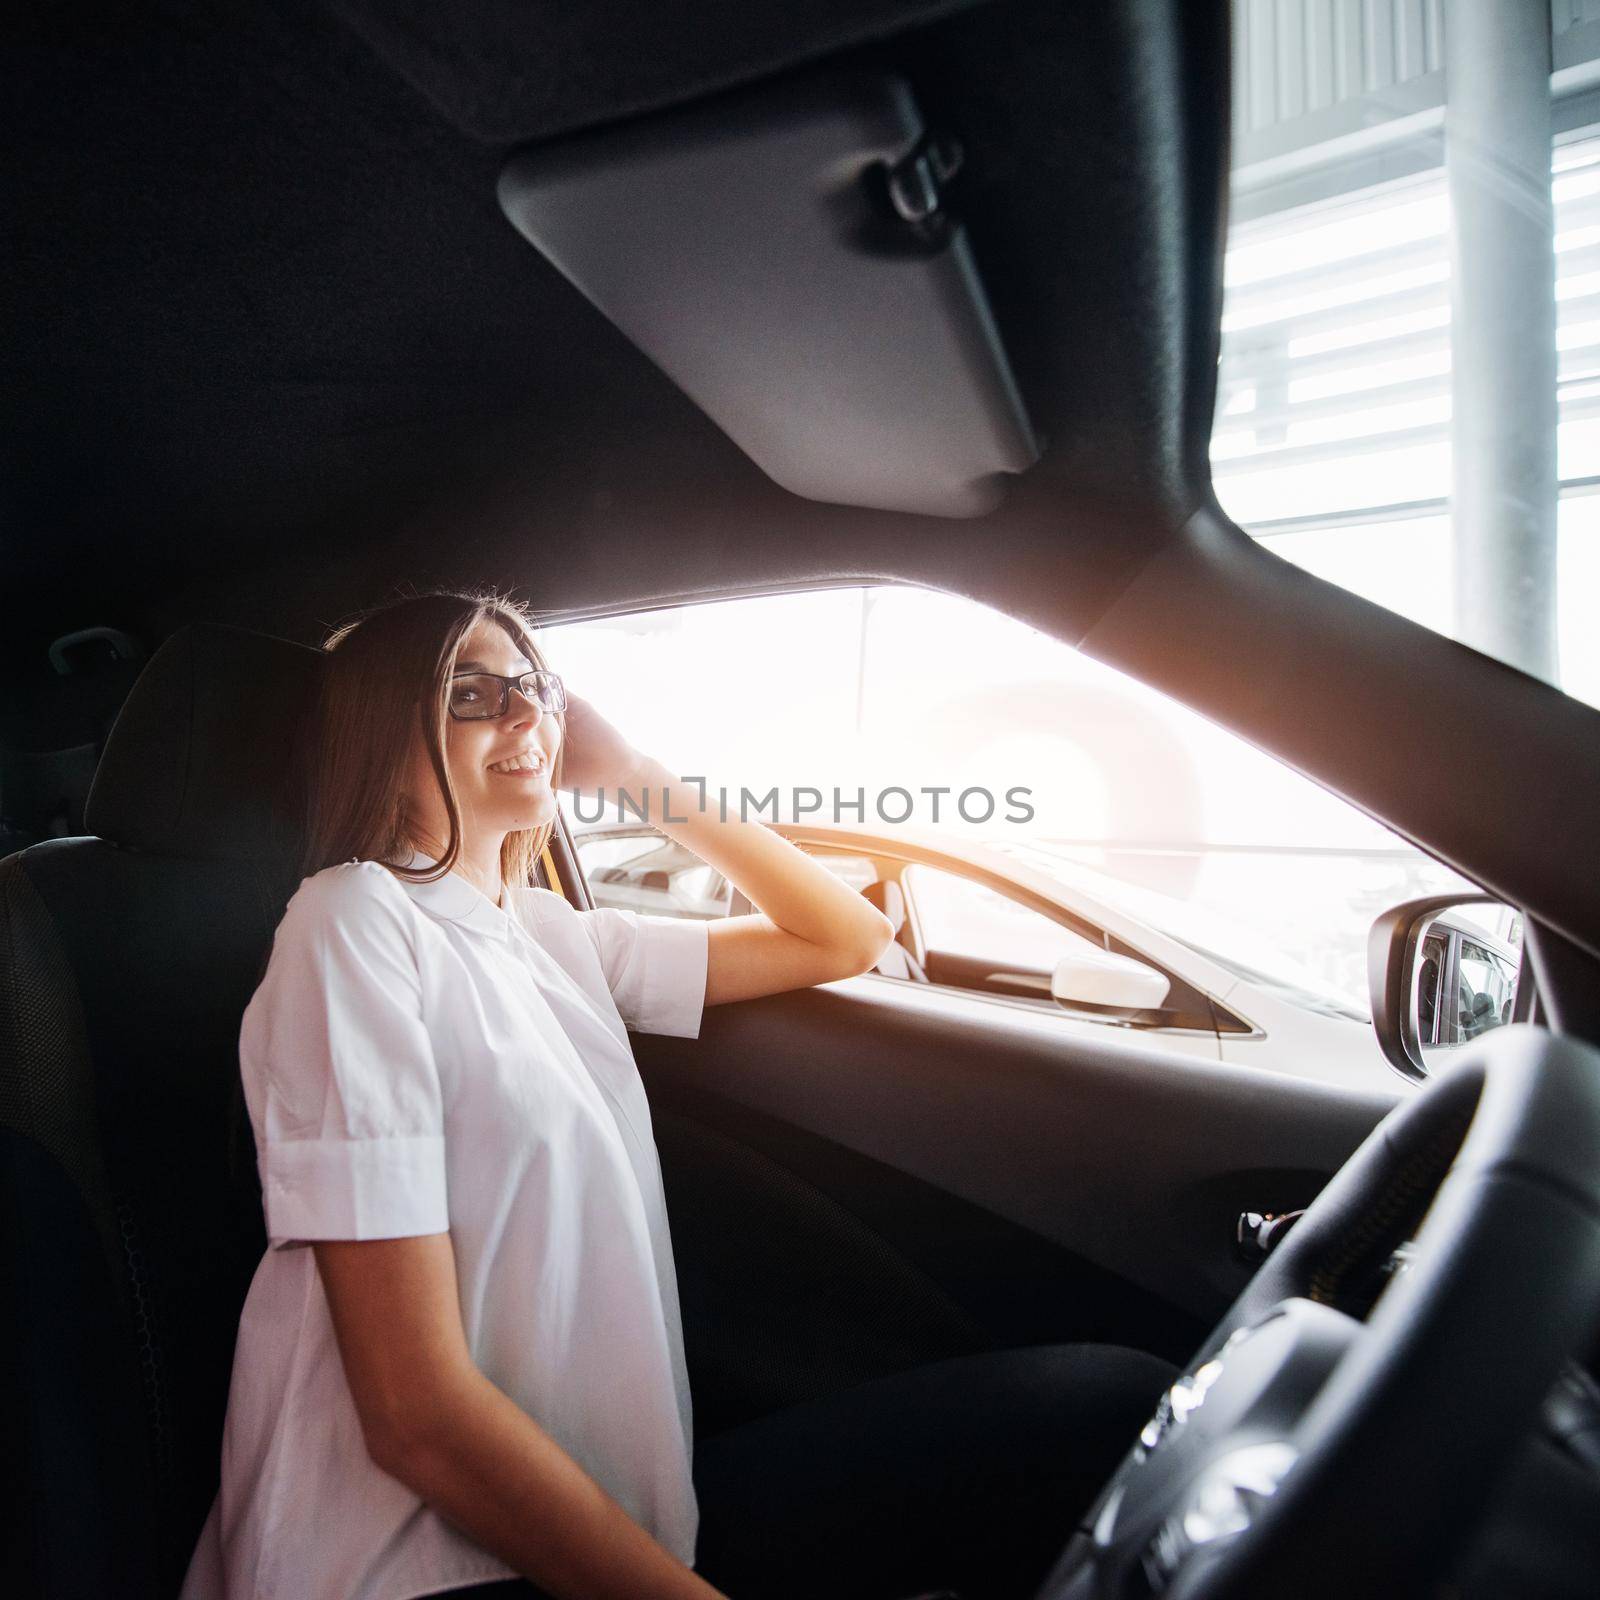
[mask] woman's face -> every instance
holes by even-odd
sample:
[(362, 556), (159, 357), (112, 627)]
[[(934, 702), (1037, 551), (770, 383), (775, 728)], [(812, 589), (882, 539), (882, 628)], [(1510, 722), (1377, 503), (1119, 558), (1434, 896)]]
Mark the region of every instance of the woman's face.
[[(507, 832), (536, 828), (554, 819), (558, 806), (550, 775), (563, 732), (558, 718), (508, 685), (505, 711), (497, 718), (464, 720), (446, 717), (444, 753), (461, 807), (463, 829), (467, 839), (496, 846)], [(454, 672), (480, 671), (510, 677), (536, 668), (502, 626), (484, 619), (463, 638)], [(415, 813), (441, 851), (449, 828), (445, 808), (419, 732), (416, 741), (408, 790)], [(538, 772), (496, 770), (506, 760), (530, 755), (540, 763)]]

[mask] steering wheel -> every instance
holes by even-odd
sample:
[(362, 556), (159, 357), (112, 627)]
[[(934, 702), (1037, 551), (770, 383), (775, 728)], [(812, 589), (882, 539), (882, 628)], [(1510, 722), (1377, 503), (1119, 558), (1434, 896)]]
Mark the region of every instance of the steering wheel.
[(1376, 1127), (1277, 1246), (1166, 1396), (1074, 1536), (1036, 1600), (1119, 1600), (1156, 1594), (1178, 1600), (1242, 1600), (1423, 1593), (1485, 1509), (1499, 1478), (1568, 1360), (1586, 1349), (1600, 1323), (1600, 1051), (1524, 1023), (1491, 1032)]

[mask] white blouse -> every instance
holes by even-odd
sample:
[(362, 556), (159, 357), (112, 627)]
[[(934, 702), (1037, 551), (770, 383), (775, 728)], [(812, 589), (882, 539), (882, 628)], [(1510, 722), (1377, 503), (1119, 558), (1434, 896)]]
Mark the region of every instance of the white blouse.
[[(303, 879), (277, 928), (266, 974), (242, 1017), (239, 1064), (257, 1148), (268, 1243), (241, 1312), (222, 1447), (220, 1487), (188, 1569), (179, 1600), (399, 1600), (516, 1574), (369, 1459), (309, 1241), (451, 1233), (466, 1341), (478, 1369), (529, 1413), (631, 1516), (688, 1565), (693, 1563), (699, 1514), (692, 1482), (692, 1423), (676, 1281), (650, 1113), (625, 1029), (696, 1038), (703, 1012), (708, 924), (614, 909), (579, 912), (552, 890), (508, 887), (504, 911), (462, 875), (405, 884), (378, 862), (352, 860)], [(435, 864), (418, 851), (406, 865)]]

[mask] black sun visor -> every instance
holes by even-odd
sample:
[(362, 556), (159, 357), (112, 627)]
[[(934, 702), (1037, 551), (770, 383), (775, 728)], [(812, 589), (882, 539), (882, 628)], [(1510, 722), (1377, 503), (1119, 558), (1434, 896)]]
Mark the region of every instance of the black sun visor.
[(979, 516), (1000, 504), (1011, 477), (1029, 468), (1039, 454), (961, 225), (948, 203), (964, 157), (958, 145), (925, 128), (906, 84), (891, 76), (831, 76), (734, 96), (513, 157), (499, 181), (500, 204), (522, 234), (677, 384), (777, 483), (803, 497), (834, 503), (952, 517)]

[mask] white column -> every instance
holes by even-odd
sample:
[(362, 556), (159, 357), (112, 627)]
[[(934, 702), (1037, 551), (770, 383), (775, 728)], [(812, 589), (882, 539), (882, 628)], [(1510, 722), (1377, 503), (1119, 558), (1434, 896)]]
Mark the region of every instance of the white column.
[(1452, 220), (1453, 519), (1457, 634), (1463, 641), (1551, 682), (1559, 682), (1556, 621), (1557, 508), (1555, 307), (1549, 79), (1551, 74), (1550, 7), (1539, 0), (1449, 0), (1445, 8), (1446, 156)]

